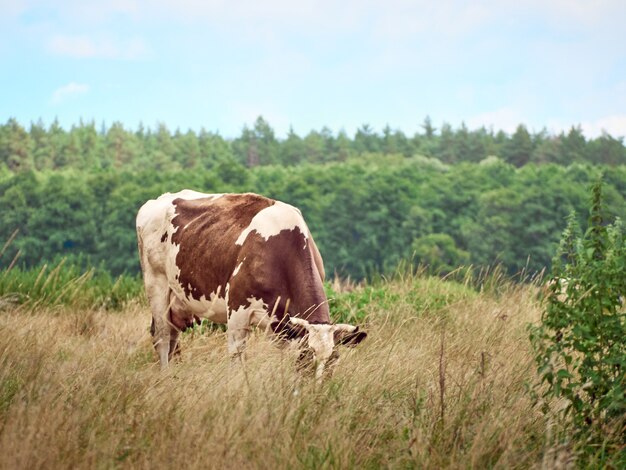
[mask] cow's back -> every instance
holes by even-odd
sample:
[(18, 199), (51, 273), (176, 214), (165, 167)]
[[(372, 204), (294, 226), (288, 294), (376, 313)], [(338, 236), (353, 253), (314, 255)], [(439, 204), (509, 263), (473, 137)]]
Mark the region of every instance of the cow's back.
[(259, 212), (276, 203), (273, 200), (253, 194), (228, 194), (218, 197), (189, 200), (180, 198), (173, 201), (174, 209), (171, 220), (171, 244), (176, 252), (177, 281), (182, 287), (186, 296), (196, 299), (208, 298), (219, 289), (224, 293), (227, 284), (238, 264), (242, 247), (236, 243), (242, 232), (250, 225), (252, 220)]

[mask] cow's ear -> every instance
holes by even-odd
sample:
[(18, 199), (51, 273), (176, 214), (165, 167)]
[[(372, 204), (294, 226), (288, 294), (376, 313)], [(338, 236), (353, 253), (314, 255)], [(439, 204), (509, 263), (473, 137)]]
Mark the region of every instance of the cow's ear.
[(302, 325), (297, 322), (293, 322), (294, 319), (287, 314), (279, 320), (274, 320), (270, 325), (273, 331), (281, 338), (287, 340), (291, 340), (300, 338), (304, 337), (307, 333), (307, 329)]
[(335, 324), (334, 339), (335, 345), (345, 345), (349, 347), (354, 347), (362, 341), (367, 337), (367, 333), (363, 331), (359, 330), (358, 326), (354, 326), (346, 324)]

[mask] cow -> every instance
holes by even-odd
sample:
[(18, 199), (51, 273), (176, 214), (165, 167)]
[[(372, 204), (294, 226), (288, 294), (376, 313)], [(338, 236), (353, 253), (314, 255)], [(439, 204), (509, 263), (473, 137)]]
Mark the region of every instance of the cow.
[(139, 209), (136, 219), (139, 253), (145, 288), (152, 315), (151, 333), (161, 368), (166, 368), (173, 355), (179, 352), (178, 337), (180, 332), (205, 318), (213, 322), (227, 325), (227, 346), (231, 358), (241, 357), (252, 326), (264, 329), (281, 344), (295, 339), (301, 351), (300, 360), (314, 365), (315, 377), (321, 378), (325, 370), (337, 357), (336, 345), (356, 346), (368, 335), (355, 325), (331, 323), (328, 304), (323, 288), (324, 270), (321, 256), (300, 211), (291, 205), (252, 193), (238, 194), (206, 194), (190, 190), (166, 193), (154, 200), (149, 200)]

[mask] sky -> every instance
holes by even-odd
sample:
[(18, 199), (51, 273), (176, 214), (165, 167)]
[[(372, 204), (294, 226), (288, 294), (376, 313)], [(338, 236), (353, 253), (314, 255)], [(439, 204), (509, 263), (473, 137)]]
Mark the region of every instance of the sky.
[(380, 132), (386, 125), (413, 135), (428, 115), (437, 128), (444, 122), (473, 129), (483, 126), (513, 132), (520, 122), (535, 132), (545, 128), (554, 134), (578, 124), (589, 138), (606, 131), (614, 136), (626, 136), (626, 1), (622, 0), (427, 0), (295, 0), (93, 0), (0, 0), (0, 123), (15, 117), (24, 127), (41, 118), (48, 125), (56, 118), (65, 128), (89, 120), (109, 125), (117, 120), (130, 129), (164, 123), (172, 130), (208, 130), (235, 138), (261, 114), (282, 138), (290, 128), (301, 135), (326, 126), (335, 132), (345, 130), (350, 136), (364, 123)]

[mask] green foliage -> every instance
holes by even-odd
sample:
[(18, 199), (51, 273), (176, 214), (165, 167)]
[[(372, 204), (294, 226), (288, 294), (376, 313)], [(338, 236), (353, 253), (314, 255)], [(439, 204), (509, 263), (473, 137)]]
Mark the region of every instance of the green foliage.
[(530, 161), (533, 150), (533, 143), (526, 127), (520, 124), (517, 128), (511, 139), (504, 145), (503, 152), (503, 158), (508, 162), (517, 167), (523, 166)]
[(469, 253), (457, 247), (454, 240), (450, 235), (434, 233), (426, 235), (414, 240), (412, 244), (412, 249), (416, 260), (422, 264), (427, 265), (433, 272), (445, 275), (464, 265), (468, 264), (470, 258)]
[(200, 323), (194, 323), (193, 326), (183, 331), (184, 335), (197, 335), (209, 334), (215, 332), (226, 332), (227, 328), (226, 324), (221, 324), (212, 322), (206, 319), (201, 319)]
[(599, 170), (583, 162), (602, 162), (612, 166), (606, 181), (607, 207), (611, 215), (626, 218), (626, 149), (621, 140), (606, 135), (587, 141), (578, 127), (556, 137), (544, 131), (531, 135), (522, 124), (513, 135), (481, 129), (472, 131), (463, 124), (458, 130), (446, 124), (436, 128), (427, 117), (420, 131), (411, 136), (387, 126), (380, 132), (365, 123), (353, 137), (325, 128), (300, 137), (292, 129), (285, 140), (277, 137), (268, 122), (260, 116), (251, 127), (245, 127), (240, 138), (226, 139), (214, 132), (171, 131), (162, 123), (153, 131), (142, 126), (133, 132), (116, 123), (97, 131), (94, 122), (81, 122), (66, 132), (56, 120), (48, 128), (40, 121), (26, 129), (13, 119), (0, 127), (0, 240), (7, 240), (15, 230), (19, 231), (13, 245), (0, 256), (0, 265), (8, 266), (15, 257), (18, 267), (29, 268), (64, 258), (85, 270), (96, 264), (116, 274), (139, 272), (134, 221), (137, 210), (146, 200), (185, 188), (206, 192), (257, 192), (300, 207), (324, 256), (326, 271), (358, 279), (392, 273), (400, 261), (417, 253), (416, 259), (445, 274), (460, 264), (485, 265), (501, 264), (510, 275), (525, 269), (532, 272), (548, 267), (568, 212), (585, 208), (584, 185), (595, 178)]
[(426, 275), (420, 273), (412, 278), (409, 283), (409, 289), (402, 297), (404, 302), (412, 306), (413, 310), (416, 314), (434, 314), (437, 316), (442, 316), (442, 309), (451, 304), (462, 301), (464, 302), (476, 297), (477, 293), (468, 283), (462, 284), (456, 281), (448, 279), (444, 282), (438, 277)]
[[(380, 279), (369, 284), (353, 285), (349, 280), (346, 286), (325, 283), (325, 291), (329, 304), (331, 317), (334, 322), (342, 322), (356, 324), (362, 324), (368, 321), (370, 314), (382, 314), (386, 316), (394, 316), (394, 312), (399, 310), (411, 312), (413, 316), (434, 315), (441, 318), (446, 307), (457, 302), (476, 298), (477, 292), (470, 284), (470, 274), (467, 275), (465, 284), (449, 279), (444, 281), (439, 277), (428, 275), (423, 268), (416, 268), (410, 261), (403, 261), (390, 280)], [(497, 283), (502, 284), (501, 278)]]
[(377, 307), (386, 310), (392, 307), (399, 299), (398, 294), (389, 292), (387, 288), (368, 286), (362, 287), (346, 292), (336, 292), (328, 282), (325, 286), (325, 292), (329, 302), (330, 314), (333, 321), (339, 323), (345, 323), (360, 324), (366, 319), (368, 312), (368, 307), (372, 304), (376, 304)]
[[(0, 179), (0, 240), (8, 240), (15, 230), (20, 230), (13, 243), (0, 257), (0, 266), (8, 266), (19, 251), (17, 266), (29, 268), (66, 258), (69, 263), (87, 269), (91, 266), (101, 266), (115, 275), (139, 272), (134, 220), (139, 207), (146, 201), (163, 193), (188, 188), (206, 192), (257, 192), (292, 204), (300, 208), (316, 240), (324, 259), (327, 272), (358, 279), (393, 273), (400, 260), (410, 258), (417, 251), (417, 260), (447, 273), (462, 263), (483, 266), (501, 263), (510, 276), (524, 268), (533, 273), (549, 265), (567, 214), (572, 210), (583, 211), (585, 206), (585, 184), (594, 179), (599, 171), (595, 168), (578, 164), (566, 168), (555, 165), (528, 165), (518, 169), (496, 158), (477, 164), (446, 165), (432, 158), (370, 154), (340, 162), (291, 166), (264, 166), (248, 169), (228, 157), (209, 169), (165, 172), (150, 170), (132, 172), (113, 168), (107, 170), (24, 172)], [(620, 166), (606, 179), (607, 209), (611, 215), (626, 218), (626, 175)]]
[(79, 307), (95, 307), (109, 309), (120, 309), (129, 301), (142, 296), (143, 286), (140, 279), (135, 276), (120, 276), (116, 278), (104, 270), (97, 270), (92, 268), (86, 271), (76, 266), (68, 266), (63, 260), (55, 266), (44, 265), (39, 268), (25, 269), (15, 268), (0, 272), (0, 310), (8, 305), (22, 305), (30, 309), (40, 306), (56, 306), (65, 305)]
[(136, 131), (128, 130), (118, 121), (98, 131), (94, 122), (80, 122), (67, 131), (55, 120), (47, 128), (41, 120), (26, 128), (12, 118), (0, 126), (0, 173), (7, 171), (18, 173), (34, 169), (40, 171), (72, 168), (81, 170), (110, 169), (172, 171), (210, 169), (225, 161), (234, 161), (249, 168), (265, 165), (297, 165), (303, 163), (341, 162), (350, 157), (372, 153), (410, 157), (421, 154), (448, 164), (479, 162), (491, 155), (497, 155), (518, 168), (530, 162), (568, 164), (582, 162), (615, 166), (626, 164), (626, 148), (621, 137), (615, 138), (607, 134), (587, 140), (579, 127), (573, 127), (566, 133), (551, 136), (545, 129), (531, 135), (522, 123), (512, 135), (483, 128), (471, 130), (463, 123), (456, 129), (444, 121), (438, 130), (427, 116), (418, 131), (411, 136), (387, 126), (378, 132), (368, 124), (363, 124), (352, 138), (342, 130), (334, 134), (328, 127), (312, 131), (301, 137), (291, 129), (285, 139), (278, 138), (269, 122), (259, 115), (252, 127), (244, 126), (240, 136), (230, 140), (202, 129), (198, 132), (177, 130), (172, 133), (164, 123), (158, 123), (155, 130), (145, 129), (141, 124)]
[(618, 452), (626, 437), (626, 316), (623, 303), (626, 295), (626, 253), (624, 228), (619, 218), (607, 226), (602, 197), (602, 181), (598, 180), (592, 187), (592, 201), (587, 230), (583, 233), (578, 225), (574, 214), (570, 215), (556, 256), (546, 298), (546, 308), (540, 325), (532, 328), (531, 338), (536, 351), (538, 371), (543, 381), (547, 383), (545, 396), (566, 400), (565, 414), (571, 421), (577, 435), (586, 439), (583, 449), (588, 457), (596, 459), (601, 445), (604, 453)]

